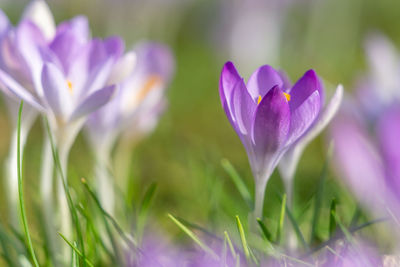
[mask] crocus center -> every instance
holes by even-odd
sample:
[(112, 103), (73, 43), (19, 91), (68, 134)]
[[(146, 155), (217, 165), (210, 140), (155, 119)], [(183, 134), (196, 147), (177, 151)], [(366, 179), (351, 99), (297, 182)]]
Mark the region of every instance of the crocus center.
[(69, 80), (67, 80), (67, 86), (70, 93), (73, 94), (73, 85), (71, 81)]
[(283, 92), (284, 96), (286, 97), (287, 101), (290, 101), (291, 97), (291, 95), (287, 93)]
[(137, 101), (138, 99), (138, 102), (142, 101), (152, 89), (157, 88), (155, 87), (159, 84), (161, 84), (162, 80), (160, 76), (156, 75), (151, 75), (146, 81), (144, 84), (143, 88), (139, 91)]
[(262, 98), (261, 96), (258, 96), (257, 103), (258, 104), (261, 102)]

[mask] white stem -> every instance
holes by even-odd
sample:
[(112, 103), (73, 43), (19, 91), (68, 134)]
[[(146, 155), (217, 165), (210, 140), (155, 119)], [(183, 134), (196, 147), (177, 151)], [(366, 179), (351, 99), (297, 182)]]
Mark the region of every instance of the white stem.
[(68, 166), (67, 162), (68, 162), (69, 149), (62, 146), (58, 150), (61, 170), (64, 174), (62, 176), (59, 172), (57, 176), (58, 177), (57, 182), (57, 187), (58, 195), (57, 193), (60, 216), (60, 229), (62, 234), (71, 240), (72, 234), (71, 221), (71, 217), (68, 204), (66, 193), (64, 189), (63, 180), (64, 178), (66, 183), (68, 182), (67, 176)]
[(95, 168), (95, 178), (97, 181), (97, 190), (102, 207), (109, 213), (114, 216), (115, 195), (114, 192), (114, 184), (111, 176), (110, 175), (109, 168), (110, 166), (108, 158), (109, 158), (109, 151), (102, 151), (97, 153), (97, 158)]
[(262, 220), (263, 211), (264, 199), (265, 195), (265, 191), (266, 187), (267, 179), (256, 179), (255, 196), (255, 204), (254, 213), (255, 219), (257, 218), (261, 218)]
[(43, 210), (43, 214), (46, 232), (47, 240), (49, 244), (49, 249), (52, 251), (57, 251), (57, 244), (59, 244), (58, 239), (57, 230), (54, 223), (54, 210), (53, 201), (54, 203), (53, 194), (53, 175), (54, 163), (51, 144), (49, 138), (45, 135), (43, 146), (41, 164), (41, 171), (40, 175), (41, 179), (40, 184), (40, 189), (42, 201)]
[(128, 186), (129, 176), (129, 172), (131, 164), (132, 154), (132, 149), (133, 145), (132, 142), (124, 138), (123, 137), (120, 141), (116, 151), (115, 159), (115, 163), (116, 181), (117, 185), (121, 190), (125, 190), (124, 193), (126, 193), (126, 190)]

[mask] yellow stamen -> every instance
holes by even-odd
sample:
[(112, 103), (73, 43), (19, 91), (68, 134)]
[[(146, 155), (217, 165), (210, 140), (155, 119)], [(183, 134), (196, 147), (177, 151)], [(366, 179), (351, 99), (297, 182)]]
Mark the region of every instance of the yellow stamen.
[(144, 85), (143, 87), (139, 92), (137, 96), (137, 101), (139, 102), (143, 100), (148, 94), (152, 89), (156, 88), (156, 86), (162, 82), (162, 78), (160, 76), (156, 75), (151, 75), (147, 80)]
[(67, 80), (67, 84), (69, 92), (72, 94), (73, 94), (73, 85), (71, 81), (69, 80)]
[(287, 93), (283, 92), (284, 96), (286, 97), (287, 101), (290, 101), (291, 97), (291, 95)]
[(261, 102), (262, 98), (261, 96), (258, 96), (257, 103), (258, 104)]

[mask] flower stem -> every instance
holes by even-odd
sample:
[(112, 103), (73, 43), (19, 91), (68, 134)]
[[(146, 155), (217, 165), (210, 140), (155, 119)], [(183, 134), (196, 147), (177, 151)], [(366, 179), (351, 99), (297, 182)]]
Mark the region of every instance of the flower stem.
[(33, 247), (28, 227), (26, 215), (23, 195), (22, 172), (21, 164), (22, 160), (21, 153), (21, 120), (23, 105), (23, 101), (21, 101), (19, 112), (17, 132), (17, 165), (18, 187), (19, 195), (20, 213), (23, 226), (28, 247), (29, 252), (32, 258), (34, 265), (34, 266), (39, 267), (38, 261), (37, 261)]

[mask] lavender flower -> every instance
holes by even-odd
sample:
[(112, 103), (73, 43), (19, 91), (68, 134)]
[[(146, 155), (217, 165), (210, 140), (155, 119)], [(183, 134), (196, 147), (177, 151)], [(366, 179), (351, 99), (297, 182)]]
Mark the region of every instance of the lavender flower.
[[(115, 90), (115, 86), (105, 84), (115, 63), (123, 51), (123, 42), (119, 38), (113, 37), (102, 40), (90, 38), (88, 23), (85, 17), (79, 16), (62, 23), (55, 30), (55, 35), (51, 37), (52, 29), (42, 30), (37, 25), (47, 25), (45, 21), (37, 24), (28, 18), (21, 21), (10, 36), (13, 53), (18, 60), (11, 58), (8, 66), (16, 65), (23, 71), (23, 77), (17, 72), (0, 68), (0, 83), (4, 92), (24, 101), (37, 110), (47, 116), (55, 143), (58, 149), (62, 169), (66, 178), (67, 162), (69, 151), (76, 136), (86, 120), (87, 115), (99, 108), (110, 100)], [(41, 187), (48, 225), (54, 226), (54, 214), (51, 219), (52, 209), (52, 171), (51, 148), (48, 138), (44, 143)], [(61, 231), (69, 237), (71, 232), (69, 210), (61, 180), (59, 178), (58, 183), (59, 222), (61, 226)], [(37, 8), (39, 2), (33, 2), (33, 6)], [(38, 18), (37, 14), (34, 18)]]
[[(113, 187), (109, 177), (107, 168), (110, 164), (110, 154), (117, 138), (121, 135), (130, 142), (136, 142), (143, 136), (152, 130), (156, 125), (159, 117), (166, 105), (165, 90), (173, 73), (174, 65), (172, 54), (166, 46), (154, 43), (143, 43), (136, 46), (135, 49), (125, 54), (117, 63), (114, 67), (108, 79), (108, 83), (117, 83), (120, 89), (115, 96), (113, 100), (91, 115), (87, 123), (88, 140), (97, 157), (96, 176), (98, 178), (99, 194), (107, 210), (113, 212)], [(125, 145), (130, 146), (125, 141)]]
[(377, 214), (381, 214), (386, 211), (397, 217), (400, 215), (400, 152), (400, 143), (398, 138), (398, 134), (400, 130), (400, 110), (397, 106), (386, 110), (375, 126), (376, 139), (368, 133), (369, 126), (361, 121), (355, 119), (350, 116), (343, 116), (334, 123), (332, 130), (332, 135), (335, 142), (336, 156), (335, 158), (340, 171), (345, 181), (363, 204)]
[(313, 70), (308, 71), (290, 88), (281, 74), (268, 65), (263, 66), (256, 70), (249, 80), (246, 85), (231, 62), (227, 62), (223, 68), (220, 80), (220, 94), (222, 105), (229, 120), (245, 146), (255, 180), (256, 192), (255, 215), (261, 217), (264, 198), (265, 187), (269, 178), (285, 152), (293, 146), (307, 131), (319, 115), (322, 103), (321, 98), (323, 94), (319, 78)]

